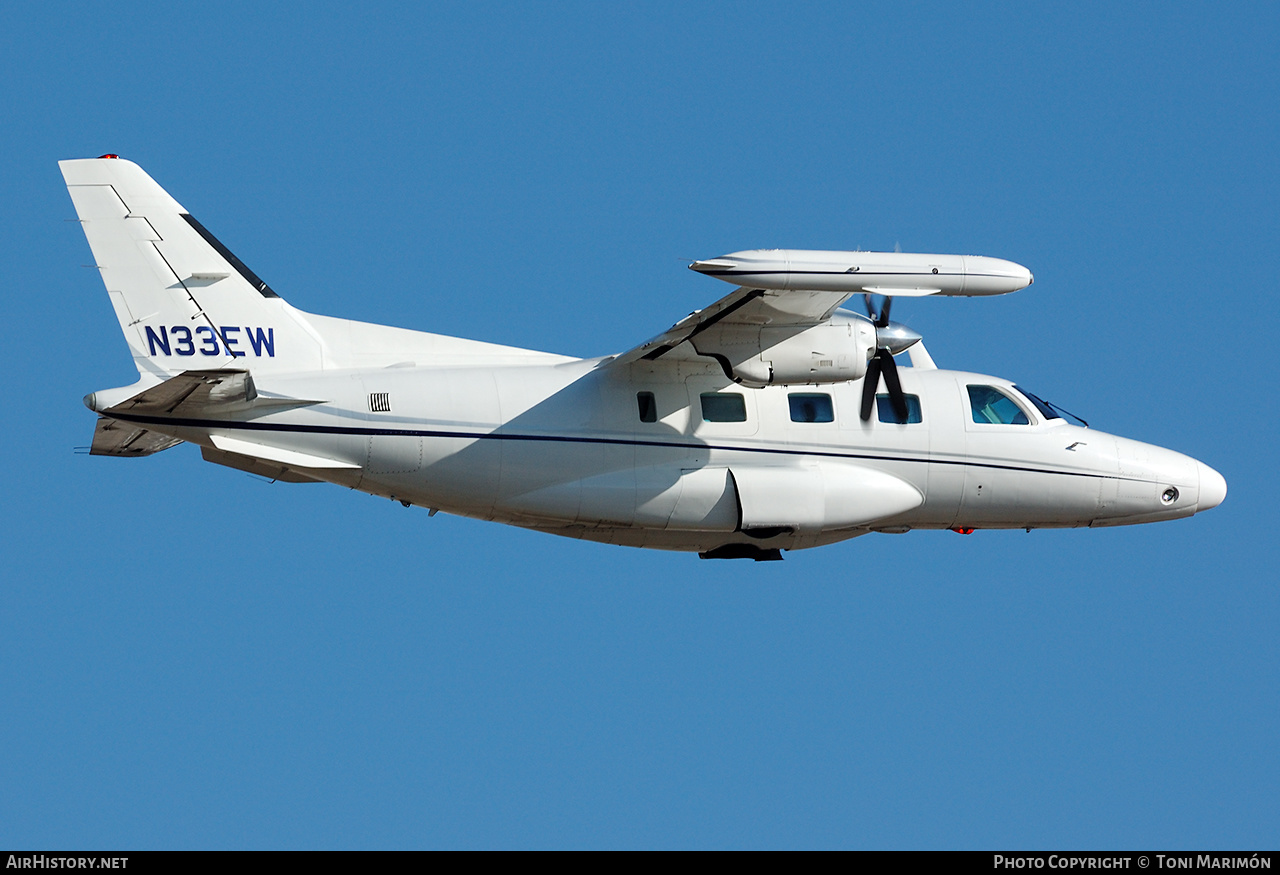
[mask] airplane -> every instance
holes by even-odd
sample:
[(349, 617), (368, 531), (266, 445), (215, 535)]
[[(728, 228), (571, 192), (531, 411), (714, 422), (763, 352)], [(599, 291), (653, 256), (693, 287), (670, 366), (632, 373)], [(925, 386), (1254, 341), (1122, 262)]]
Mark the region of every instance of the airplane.
[[(1226, 496), (1225, 478), (1205, 464), (1174, 451), (1107, 434), (1003, 378), (937, 368), (918, 334), (888, 318), (895, 297), (1003, 295), (1030, 286), (1033, 274), (1019, 264), (990, 257), (853, 251), (755, 250), (694, 262), (690, 269), (733, 285), (735, 290), (630, 350), (606, 357), (580, 358), (306, 313), (291, 307), (134, 162), (107, 155), (59, 162), (67, 187), (140, 376), (131, 386), (92, 392), (83, 401), (97, 416), (91, 454), (140, 458), (186, 442), (197, 444), (205, 461), (286, 483), (327, 482), (428, 509), (599, 542), (762, 561), (875, 532), (1103, 527), (1178, 519), (1218, 506)], [(862, 295), (867, 315), (840, 308)]]

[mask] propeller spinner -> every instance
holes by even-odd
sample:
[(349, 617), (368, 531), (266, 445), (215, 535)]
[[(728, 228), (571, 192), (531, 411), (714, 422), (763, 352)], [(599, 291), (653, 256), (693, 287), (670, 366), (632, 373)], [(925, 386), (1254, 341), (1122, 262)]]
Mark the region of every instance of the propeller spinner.
[(888, 321), (893, 297), (884, 297), (878, 314), (870, 294), (865, 294), (864, 298), (868, 315), (876, 329), (877, 348), (873, 357), (869, 360), (865, 376), (860, 414), (863, 421), (869, 421), (881, 376), (883, 376), (891, 404), (898, 420), (904, 423), (908, 417), (908, 405), (902, 389), (894, 357), (922, 339), (921, 335), (904, 325)]

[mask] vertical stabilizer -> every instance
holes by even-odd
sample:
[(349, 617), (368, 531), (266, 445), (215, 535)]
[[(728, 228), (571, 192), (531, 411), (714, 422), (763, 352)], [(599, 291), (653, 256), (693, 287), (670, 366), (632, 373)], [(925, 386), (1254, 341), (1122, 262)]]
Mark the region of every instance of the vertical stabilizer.
[(260, 373), (322, 369), (327, 357), (324, 342), (302, 313), (291, 307), (223, 245), (135, 163), (117, 157), (60, 161), (65, 181), (134, 360), (143, 379), (164, 379), (190, 369), (240, 368)]

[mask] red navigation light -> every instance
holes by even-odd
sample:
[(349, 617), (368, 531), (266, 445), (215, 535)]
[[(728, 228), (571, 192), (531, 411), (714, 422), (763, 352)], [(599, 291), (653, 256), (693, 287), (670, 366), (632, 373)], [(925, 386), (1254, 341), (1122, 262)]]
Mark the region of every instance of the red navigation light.
[(117, 159), (120, 157), (116, 154), (106, 154), (99, 156), (99, 159)]
[(964, 535), (968, 535), (973, 533), (976, 529), (969, 527), (956, 527), (951, 529), (954, 532)]

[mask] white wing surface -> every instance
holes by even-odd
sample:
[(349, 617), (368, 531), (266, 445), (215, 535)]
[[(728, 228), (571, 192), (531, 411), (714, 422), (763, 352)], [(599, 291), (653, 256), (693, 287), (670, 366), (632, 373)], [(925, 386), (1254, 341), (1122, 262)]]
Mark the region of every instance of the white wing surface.
[[(851, 292), (789, 291), (744, 288), (739, 288), (707, 307), (692, 313), (661, 334), (616, 357), (615, 361), (620, 364), (642, 360), (655, 360), (669, 355), (686, 341), (699, 338), (709, 347), (721, 347), (726, 332), (739, 333), (738, 329), (758, 329), (764, 326), (801, 330), (827, 322), (841, 304), (851, 296)], [(688, 354), (694, 354), (692, 349), (686, 348)]]
[(691, 263), (690, 269), (739, 286), (735, 291), (706, 308), (690, 314), (662, 334), (604, 363), (621, 365), (661, 359), (712, 358), (719, 362), (728, 377), (746, 385), (840, 382), (861, 378), (880, 347), (900, 353), (920, 337), (884, 321), (875, 323), (849, 312), (837, 313), (838, 307), (855, 294), (920, 297), (933, 295), (976, 296), (1007, 293), (1027, 286), (1034, 280), (1029, 270), (1015, 263), (981, 256), (794, 250), (752, 250)]

